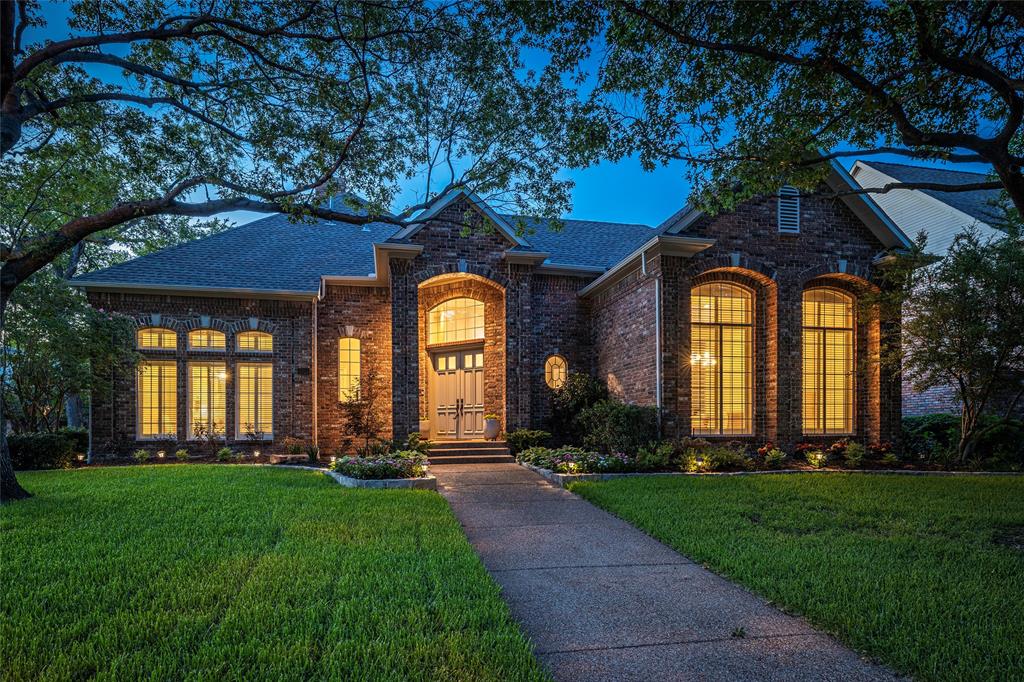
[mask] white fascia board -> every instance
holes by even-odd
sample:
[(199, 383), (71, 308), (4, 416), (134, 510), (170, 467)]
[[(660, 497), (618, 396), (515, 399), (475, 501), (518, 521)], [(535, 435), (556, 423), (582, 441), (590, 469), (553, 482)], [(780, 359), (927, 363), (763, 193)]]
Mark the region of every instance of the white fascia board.
[[(843, 202), (875, 235), (887, 248), (912, 248), (912, 242), (868, 194), (860, 193), (841, 196)], [(863, 189), (836, 159), (830, 159), (831, 171), (826, 181), (832, 190), (838, 192)]]
[(533, 251), (516, 251), (508, 250), (503, 253), (503, 258), (506, 262), (516, 264), (541, 264), (550, 257), (550, 253)]
[(653, 238), (614, 265), (602, 275), (578, 292), (581, 297), (589, 295), (602, 288), (606, 284), (614, 280), (618, 274), (641, 258), (648, 252), (659, 254), (690, 257), (715, 245), (715, 240), (674, 235), (658, 235)]
[(705, 213), (699, 209), (687, 203), (682, 209), (671, 216), (658, 227), (658, 229), (665, 229), (666, 234), (678, 234), (686, 229)]
[(140, 293), (221, 297), (249, 297), (289, 300), (311, 300), (317, 298), (317, 293), (312, 291), (219, 287), (209, 287), (189, 285), (169, 285), (91, 281), (70, 281), (69, 286), (90, 290), (118, 293)]

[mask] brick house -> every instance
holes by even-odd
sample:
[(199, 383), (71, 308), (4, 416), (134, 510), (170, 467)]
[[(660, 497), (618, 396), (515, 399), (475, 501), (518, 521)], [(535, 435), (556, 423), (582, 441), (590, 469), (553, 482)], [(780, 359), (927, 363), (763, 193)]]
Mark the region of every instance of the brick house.
[[(324, 453), (335, 453), (344, 441), (340, 404), (373, 383), (388, 397), (382, 414), (386, 431), (399, 437), (425, 426), (436, 440), (481, 438), (484, 414), (498, 414), (503, 429), (544, 425), (550, 413), (549, 394), (572, 371), (591, 373), (622, 400), (661, 407), (663, 433), (760, 442), (830, 441), (845, 435), (868, 441), (895, 437), (900, 417), (900, 379), (870, 361), (883, 337), (899, 327), (859, 318), (857, 298), (869, 289), (887, 254), (906, 246), (907, 239), (870, 198), (803, 196), (785, 187), (778, 195), (747, 202), (730, 213), (711, 217), (687, 206), (657, 227), (568, 219), (557, 232), (533, 219), (498, 214), (475, 196), (458, 191), (443, 198), (406, 228), (377, 222), (361, 227), (329, 222), (291, 224), (284, 216), (273, 216), (74, 279), (94, 306), (127, 314), (137, 321), (142, 368), (107, 378), (113, 390), (94, 397), (90, 419), (92, 450), (98, 455), (193, 438), (197, 426), (223, 435), (231, 446), (278, 447), (284, 436), (318, 444)], [(854, 187), (850, 176), (836, 164), (828, 181), (833, 188)]]

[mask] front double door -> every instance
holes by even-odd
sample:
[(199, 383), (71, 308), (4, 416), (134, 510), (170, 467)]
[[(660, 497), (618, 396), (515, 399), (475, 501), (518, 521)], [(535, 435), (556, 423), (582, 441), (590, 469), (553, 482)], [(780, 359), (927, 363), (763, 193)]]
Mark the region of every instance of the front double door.
[(432, 352), (433, 373), (432, 400), (433, 438), (442, 440), (483, 438), (484, 430), (484, 368), (482, 348)]

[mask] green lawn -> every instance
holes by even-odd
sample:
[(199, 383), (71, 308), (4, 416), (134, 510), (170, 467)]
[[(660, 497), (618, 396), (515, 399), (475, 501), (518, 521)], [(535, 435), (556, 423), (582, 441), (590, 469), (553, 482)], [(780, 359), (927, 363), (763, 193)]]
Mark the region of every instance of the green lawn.
[(96, 675), (118, 679), (545, 679), (543, 672), (443, 498), (432, 492), (349, 490), (314, 472), (239, 466), (172, 465), (21, 474), (19, 479), (36, 497), (0, 508), (0, 676), (4, 679), (75, 679)]
[(573, 484), (573, 491), (634, 524), (687, 555), (833, 633), (848, 644), (922, 680), (1003, 680), (1024, 678), (1024, 512), (1024, 477), (920, 477), (843, 474), (809, 474), (735, 477), (648, 477)]

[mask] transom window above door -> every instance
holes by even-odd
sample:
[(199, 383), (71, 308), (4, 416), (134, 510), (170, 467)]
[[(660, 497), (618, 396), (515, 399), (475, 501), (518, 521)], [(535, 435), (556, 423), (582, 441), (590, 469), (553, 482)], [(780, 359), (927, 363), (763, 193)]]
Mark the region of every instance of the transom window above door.
[(440, 344), (461, 342), (484, 339), (484, 304), (480, 301), (468, 298), (455, 298), (438, 305), (429, 311), (428, 318), (428, 344)]

